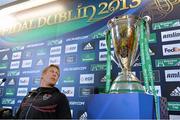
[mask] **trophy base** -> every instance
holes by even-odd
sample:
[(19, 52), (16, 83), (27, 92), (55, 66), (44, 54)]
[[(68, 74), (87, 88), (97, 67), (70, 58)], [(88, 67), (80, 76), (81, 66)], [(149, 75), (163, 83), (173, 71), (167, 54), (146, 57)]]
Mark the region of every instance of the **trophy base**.
[(135, 75), (132, 74), (134, 73), (128, 72), (127, 73), (121, 72), (113, 82), (113, 83), (110, 89), (110, 93), (125, 93), (140, 92), (145, 92), (143, 86), (142, 87), (141, 83)]

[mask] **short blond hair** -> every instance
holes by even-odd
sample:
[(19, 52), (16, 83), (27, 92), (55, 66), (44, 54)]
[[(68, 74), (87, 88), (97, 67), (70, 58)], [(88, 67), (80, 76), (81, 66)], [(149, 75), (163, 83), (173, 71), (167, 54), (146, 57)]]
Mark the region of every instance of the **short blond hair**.
[(49, 68), (53, 67), (57, 69), (59, 73), (58, 78), (60, 75), (60, 70), (59, 66), (54, 64), (50, 64), (50, 65), (44, 68), (42, 72), (43, 75)]

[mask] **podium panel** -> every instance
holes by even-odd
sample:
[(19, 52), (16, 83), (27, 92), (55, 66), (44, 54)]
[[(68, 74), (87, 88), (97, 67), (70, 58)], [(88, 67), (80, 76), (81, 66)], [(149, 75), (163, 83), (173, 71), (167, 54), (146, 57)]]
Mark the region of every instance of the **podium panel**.
[(100, 94), (90, 95), (86, 103), (88, 120), (89, 119), (155, 119), (155, 110), (154, 99), (152, 95), (148, 95), (143, 93), (126, 93), (124, 94)]

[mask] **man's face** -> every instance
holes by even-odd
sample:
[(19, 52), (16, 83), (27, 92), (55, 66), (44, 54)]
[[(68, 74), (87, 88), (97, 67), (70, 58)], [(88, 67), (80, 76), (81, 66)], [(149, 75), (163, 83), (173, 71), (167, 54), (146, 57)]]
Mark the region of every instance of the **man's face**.
[(43, 75), (43, 79), (45, 79), (43, 81), (46, 85), (48, 87), (53, 87), (56, 83), (59, 77), (59, 73), (60, 74), (58, 70), (56, 69), (58, 68), (52, 67), (51, 67), (48, 69), (47, 70)]

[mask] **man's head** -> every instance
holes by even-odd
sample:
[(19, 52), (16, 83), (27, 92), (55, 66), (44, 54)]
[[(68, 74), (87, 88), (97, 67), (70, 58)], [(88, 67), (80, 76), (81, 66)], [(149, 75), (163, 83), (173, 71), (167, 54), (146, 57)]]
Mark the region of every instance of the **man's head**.
[(43, 87), (53, 87), (56, 83), (60, 75), (60, 68), (56, 65), (52, 64), (50, 65), (44, 69), (42, 73), (40, 86)]

